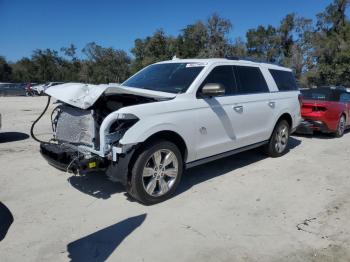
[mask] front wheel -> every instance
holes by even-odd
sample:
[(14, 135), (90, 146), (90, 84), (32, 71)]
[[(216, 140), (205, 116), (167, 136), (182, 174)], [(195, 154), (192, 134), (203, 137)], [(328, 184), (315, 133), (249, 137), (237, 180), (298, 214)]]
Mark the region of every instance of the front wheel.
[(271, 157), (279, 157), (283, 155), (287, 152), (287, 148), (290, 134), (290, 127), (287, 121), (285, 120), (280, 120), (276, 125), (273, 132), (271, 137), (268, 143), (264, 148), (266, 153)]
[(346, 119), (344, 115), (342, 115), (339, 120), (337, 129), (335, 133), (335, 137), (339, 138), (343, 136), (345, 131), (346, 125)]
[(170, 142), (166, 141), (159, 141), (151, 145), (145, 147), (137, 158), (132, 168), (131, 175), (131, 179), (127, 190), (130, 195), (140, 202), (147, 205), (155, 204), (163, 201), (171, 197), (174, 193), (177, 187), (180, 182), (183, 170), (183, 161), (182, 156), (177, 146)]

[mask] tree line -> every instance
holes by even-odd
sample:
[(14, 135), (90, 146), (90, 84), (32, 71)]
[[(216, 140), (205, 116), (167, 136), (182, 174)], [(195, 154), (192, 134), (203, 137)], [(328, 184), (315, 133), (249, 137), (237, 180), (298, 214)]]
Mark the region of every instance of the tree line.
[(198, 21), (183, 28), (177, 36), (168, 35), (161, 29), (157, 30), (154, 34), (143, 39), (136, 39), (131, 50), (132, 58), (126, 51), (109, 47), (103, 47), (93, 42), (88, 44), (82, 49), (83, 57), (77, 58), (77, 47), (72, 44), (67, 47), (62, 47), (59, 51), (50, 49), (35, 49), (30, 58), (25, 57), (14, 63), (7, 62), (4, 56), (0, 56), (0, 82), (8, 81), (17, 82), (75, 81), (91, 83), (112, 83), (121, 82), (142, 68), (152, 63), (170, 59), (175, 55), (179, 58), (207, 58), (233, 56), (252, 59), (264, 62), (276, 63), (293, 69), (296, 77), (302, 85), (345, 85), (350, 86), (350, 22), (345, 9), (349, 7), (350, 0), (334, 0), (322, 12), (316, 15), (315, 20), (299, 16), (294, 13), (287, 14), (276, 27), (271, 25), (265, 26), (261, 25), (246, 32), (246, 39), (238, 38), (232, 40), (229, 36), (233, 28), (231, 21), (214, 14), (204, 21)]

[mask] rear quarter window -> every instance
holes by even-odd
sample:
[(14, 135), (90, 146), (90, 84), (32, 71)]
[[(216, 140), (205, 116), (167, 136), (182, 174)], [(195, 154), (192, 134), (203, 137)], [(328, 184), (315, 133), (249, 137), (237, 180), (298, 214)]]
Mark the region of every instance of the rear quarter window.
[(280, 92), (281, 91), (291, 91), (298, 90), (297, 86), (293, 73), (289, 71), (285, 71), (279, 70), (269, 69), (269, 71), (271, 74)]

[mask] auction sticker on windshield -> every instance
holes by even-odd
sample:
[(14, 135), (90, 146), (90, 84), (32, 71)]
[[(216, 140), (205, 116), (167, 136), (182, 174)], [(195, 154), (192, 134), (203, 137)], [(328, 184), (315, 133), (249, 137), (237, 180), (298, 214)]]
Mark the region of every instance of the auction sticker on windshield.
[(186, 67), (202, 67), (207, 65), (207, 63), (190, 63), (186, 64)]

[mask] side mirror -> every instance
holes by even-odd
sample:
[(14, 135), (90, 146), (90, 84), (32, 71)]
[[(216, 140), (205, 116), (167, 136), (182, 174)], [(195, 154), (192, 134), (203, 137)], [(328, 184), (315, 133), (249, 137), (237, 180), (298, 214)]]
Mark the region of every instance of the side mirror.
[(213, 96), (220, 96), (225, 94), (225, 88), (222, 84), (214, 83), (208, 83), (204, 85), (201, 92), (203, 95), (212, 97)]

